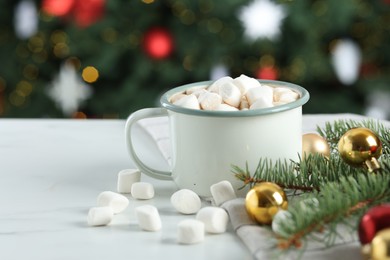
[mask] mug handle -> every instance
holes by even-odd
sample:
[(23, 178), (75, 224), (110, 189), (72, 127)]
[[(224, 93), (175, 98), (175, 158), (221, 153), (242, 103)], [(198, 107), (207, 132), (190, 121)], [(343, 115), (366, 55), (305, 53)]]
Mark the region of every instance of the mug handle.
[(141, 119), (157, 117), (168, 116), (167, 110), (163, 108), (146, 108), (137, 111), (131, 114), (128, 118), (126, 122), (125, 129), (125, 137), (128, 150), (130, 156), (133, 161), (138, 168), (142, 172), (151, 177), (162, 180), (172, 180), (172, 172), (164, 171), (157, 170), (150, 167), (145, 164), (140, 160), (135, 151), (133, 144), (133, 139), (131, 134), (131, 130), (134, 124)]

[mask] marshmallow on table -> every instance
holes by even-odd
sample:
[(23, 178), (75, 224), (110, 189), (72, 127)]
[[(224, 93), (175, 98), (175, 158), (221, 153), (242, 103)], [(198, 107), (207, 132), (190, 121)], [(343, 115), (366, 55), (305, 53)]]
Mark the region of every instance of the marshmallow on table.
[(273, 88), (270, 87), (266, 85), (260, 85), (259, 87), (255, 87), (248, 90), (246, 94), (246, 97), (249, 103), (249, 105), (251, 105), (257, 101), (258, 99), (262, 98), (267, 102), (272, 104), (273, 100)]
[(243, 75), (241, 75), (233, 80), (234, 84), (238, 87), (242, 95), (245, 95), (249, 89), (262, 86), (261, 85), (260, 82), (255, 79), (242, 74)]
[(151, 183), (143, 182), (137, 182), (133, 184), (131, 188), (131, 193), (134, 198), (139, 199), (152, 199), (154, 196), (154, 188), (152, 184)]
[(118, 174), (117, 187), (117, 191), (120, 193), (131, 193), (131, 187), (133, 183), (141, 181), (140, 180), (141, 176), (141, 172), (137, 169), (123, 169), (125, 170), (121, 170)]
[(223, 102), (229, 105), (237, 108), (238, 107), (239, 107), (241, 99), (241, 93), (239, 88), (232, 82), (227, 82), (219, 86), (219, 94), (222, 98)]
[(156, 207), (151, 205), (144, 205), (136, 208), (135, 209), (136, 215), (140, 228), (147, 231), (157, 231), (161, 229), (162, 225), (160, 216)]
[(187, 95), (175, 101), (173, 104), (179, 106), (191, 109), (200, 109), (200, 106), (197, 97), (193, 94), (189, 94), (191, 95)]
[(204, 240), (204, 236), (205, 230), (204, 223), (201, 221), (193, 219), (185, 219), (187, 220), (182, 220), (178, 225), (178, 242), (182, 244), (193, 244), (201, 242)]
[(219, 94), (206, 91), (201, 94), (200, 95), (198, 98), (200, 105), (203, 110), (215, 110), (222, 102), (222, 98)]
[(226, 230), (229, 219), (227, 212), (223, 209), (219, 207), (202, 207), (198, 212), (196, 216), (196, 219), (201, 221), (204, 223), (205, 227), (205, 231), (211, 233), (224, 233)]
[(233, 187), (229, 181), (224, 180), (215, 184), (211, 185), (210, 190), (212, 196), (215, 204), (217, 206), (221, 206), (224, 202), (237, 198)]
[(191, 190), (187, 189), (182, 189), (172, 194), (170, 201), (174, 208), (179, 212), (183, 214), (193, 214), (197, 212), (198, 212), (201, 207), (201, 201), (199, 197), (196, 193)]
[(111, 191), (105, 191), (101, 193), (100, 193), (97, 198), (97, 205), (101, 207), (106, 207), (104, 206), (111, 207), (112, 209), (114, 214), (120, 213), (121, 212), (126, 209), (129, 203), (129, 201), (126, 197), (121, 194), (116, 193)]
[(224, 76), (226, 77), (222, 77), (212, 83), (207, 89), (208, 91), (216, 93), (219, 93), (219, 87), (223, 84), (227, 82), (233, 82), (233, 78), (232, 78), (228, 76)]
[(89, 226), (101, 226), (109, 224), (113, 218), (113, 211), (111, 207), (94, 207), (89, 209), (87, 220)]

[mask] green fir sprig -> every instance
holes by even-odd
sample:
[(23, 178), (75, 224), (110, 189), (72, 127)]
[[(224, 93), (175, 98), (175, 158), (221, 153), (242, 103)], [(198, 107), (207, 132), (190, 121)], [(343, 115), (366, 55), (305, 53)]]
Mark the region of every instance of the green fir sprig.
[[(317, 128), (319, 134), (327, 140), (331, 148), (331, 154), (329, 158), (319, 155), (311, 155), (305, 158), (300, 158), (297, 162), (293, 161), (279, 160), (273, 161), (261, 158), (255, 170), (252, 174), (247, 163), (244, 169), (235, 165), (231, 169), (236, 178), (243, 182), (243, 187), (247, 186), (251, 187), (260, 182), (273, 182), (285, 189), (294, 191), (290, 201), (286, 219), (278, 220), (278, 230), (274, 230), (279, 243), (274, 246), (284, 250), (291, 249), (304, 249), (307, 241), (315, 240), (322, 243), (326, 246), (333, 246), (337, 238), (344, 238), (337, 227), (342, 226), (352, 237), (356, 237), (357, 221), (368, 208), (383, 203), (390, 202), (390, 130), (378, 121), (370, 120), (357, 122), (352, 120), (339, 120), (331, 123), (327, 122), (324, 128)], [(369, 173), (365, 167), (351, 167), (342, 160), (338, 154), (337, 145), (340, 138), (345, 132), (354, 127), (366, 127), (375, 132), (382, 142), (383, 153), (379, 160), (382, 168), (374, 173)], [(306, 203), (315, 201), (317, 203)]]

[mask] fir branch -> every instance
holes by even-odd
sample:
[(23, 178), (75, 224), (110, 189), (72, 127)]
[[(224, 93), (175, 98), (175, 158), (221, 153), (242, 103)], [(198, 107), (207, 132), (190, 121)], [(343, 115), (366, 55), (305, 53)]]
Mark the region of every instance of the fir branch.
[(248, 164), (246, 164), (245, 170), (235, 165), (232, 166), (232, 171), (236, 178), (244, 182), (242, 188), (248, 185), (252, 187), (256, 184), (262, 182), (273, 182), (285, 189), (298, 190), (304, 192), (319, 191), (321, 184), (328, 182), (339, 181), (340, 178), (346, 176), (355, 176), (366, 171), (362, 168), (352, 168), (346, 164), (337, 156), (331, 156), (329, 159), (319, 154), (308, 156), (298, 162), (283, 160), (278, 160), (274, 163), (270, 160), (260, 159), (256, 169), (252, 175), (249, 170)]
[[(348, 223), (350, 216), (358, 216), (365, 212), (367, 208), (379, 204), (390, 201), (390, 192), (388, 188), (388, 184), (390, 180), (390, 173), (382, 175), (366, 174), (361, 174), (355, 178), (353, 177), (345, 177), (341, 179), (339, 183), (331, 182), (325, 184), (321, 186), (321, 192), (307, 194), (300, 200), (290, 205), (288, 211), (290, 215), (289, 219), (278, 222), (279, 229), (278, 232), (279, 242), (278, 247), (282, 249), (289, 249), (303, 244), (305, 239), (318, 239), (323, 242), (328, 246), (332, 245), (337, 237), (342, 237), (337, 232), (336, 225), (343, 223)], [(318, 202), (319, 206), (301, 203), (315, 198)], [(350, 226), (352, 232), (356, 226)], [(320, 232), (321, 236), (317, 236)]]
[(319, 134), (323, 137), (329, 142), (332, 152), (337, 152), (337, 146), (340, 139), (343, 134), (352, 128), (359, 127), (365, 127), (371, 129), (378, 136), (382, 143), (384, 156), (390, 156), (390, 129), (386, 127), (378, 120), (369, 119), (367, 120), (358, 121), (350, 120), (337, 120), (333, 122), (326, 122), (324, 128), (317, 126), (317, 130)]

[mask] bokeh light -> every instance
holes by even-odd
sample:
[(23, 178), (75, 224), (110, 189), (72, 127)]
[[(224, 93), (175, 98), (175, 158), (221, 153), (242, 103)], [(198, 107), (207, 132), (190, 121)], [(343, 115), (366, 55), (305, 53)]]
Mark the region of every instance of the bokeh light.
[(93, 66), (89, 66), (85, 68), (84, 67), (82, 74), (82, 76), (83, 80), (89, 83), (91, 83), (95, 82), (99, 78), (99, 74), (98, 70), (94, 67)]

